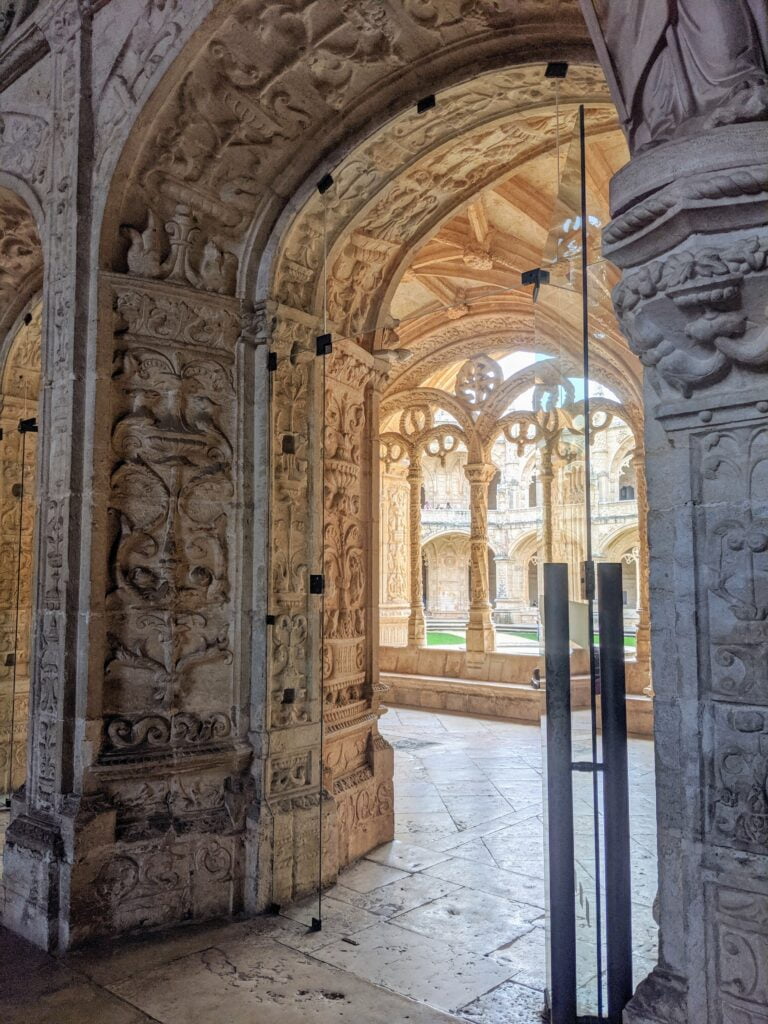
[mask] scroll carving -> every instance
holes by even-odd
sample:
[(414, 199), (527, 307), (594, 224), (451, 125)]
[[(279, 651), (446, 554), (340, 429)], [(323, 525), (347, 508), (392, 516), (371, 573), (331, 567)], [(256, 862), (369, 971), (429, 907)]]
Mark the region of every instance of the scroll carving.
[(637, 355), (675, 389), (686, 395), (724, 379), (735, 366), (759, 371), (768, 368), (768, 334), (761, 308), (768, 254), (768, 239), (757, 235), (743, 238), (720, 249), (698, 248), (678, 253), (628, 273), (614, 291), (614, 301), (622, 328)]
[(237, 324), (234, 310), (220, 301), (178, 292), (168, 285), (141, 286), (113, 279), (118, 330), (113, 373), (114, 403), (110, 513), (111, 539), (107, 609), (106, 709), (115, 716), (106, 727), (107, 751), (198, 745), (231, 735), (232, 725), (227, 711), (232, 699), (231, 575), (234, 403), (233, 353)]

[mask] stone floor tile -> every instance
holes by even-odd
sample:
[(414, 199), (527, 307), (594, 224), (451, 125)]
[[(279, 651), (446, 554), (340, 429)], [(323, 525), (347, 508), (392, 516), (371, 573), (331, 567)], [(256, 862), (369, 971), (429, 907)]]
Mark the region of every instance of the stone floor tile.
[(315, 961), (277, 943), (263, 940), (220, 949), (215, 947), (189, 956), (120, 983), (113, 991), (141, 1008), (160, 1024), (210, 1024), (214, 1021), (230, 1024), (331, 1024), (347, 1023), (390, 1024), (394, 1021), (406, 1021), (410, 1024), (439, 1024), (453, 1019), (375, 987), (356, 977)]
[(446, 895), (461, 887), (460, 883), (449, 881), (423, 874), (415, 874), (408, 876), (403, 880), (366, 893), (358, 893), (341, 885), (333, 886), (333, 897), (386, 918), (400, 914)]
[(152, 968), (214, 945), (223, 937), (228, 937), (242, 930), (272, 930), (275, 918), (264, 917), (242, 922), (225, 921), (180, 927), (168, 932), (157, 932), (115, 940), (103, 940), (65, 955), (59, 962), (79, 972), (100, 985), (114, 983), (148, 968)]
[(457, 846), (475, 838), (484, 838), (508, 827), (522, 817), (515, 812), (511, 811), (499, 817), (464, 830), (442, 837), (433, 843), (431, 848), (443, 852), (450, 851)]
[(543, 914), (540, 908), (484, 893), (478, 890), (463, 888), (453, 893), (398, 916), (393, 920), (397, 925), (420, 933), (433, 939), (446, 941), (455, 948), (485, 955), (530, 931), (533, 921)]
[(446, 795), (443, 799), (445, 806), (459, 830), (463, 831), (481, 823), (490, 822), (511, 812), (513, 808), (503, 797), (451, 796)]
[(471, 780), (443, 782), (434, 784), (435, 792), (442, 796), (465, 797), (498, 797), (500, 794), (493, 781), (489, 777), (481, 780)]
[(361, 893), (365, 893), (407, 877), (407, 872), (397, 868), (368, 860), (362, 860), (341, 872), (338, 881), (346, 887)]
[(395, 813), (395, 835), (397, 839), (407, 840), (411, 839), (419, 843), (430, 846), (430, 840), (436, 840), (447, 835), (458, 832), (458, 829), (450, 814), (446, 811), (414, 814), (401, 814)]
[(508, 945), (501, 947), (492, 953), (493, 958), (510, 964), (514, 971), (513, 980), (521, 984), (542, 990), (547, 987), (546, 956), (546, 935), (544, 927), (534, 927), (528, 932)]
[(318, 902), (316, 897), (301, 902), (282, 909), (280, 916), (294, 923), (302, 926), (303, 930), (298, 931), (292, 930), (275, 936), (280, 941), (301, 952), (311, 952), (341, 937), (349, 936), (380, 923), (380, 918), (362, 909), (328, 895), (324, 895), (322, 902), (322, 931), (314, 932), (309, 930), (312, 920), (318, 913)]
[(367, 855), (366, 859), (411, 872), (417, 872), (447, 859), (448, 855), (434, 852), (434, 851), (414, 844), (399, 840), (382, 845)]
[[(544, 880), (533, 875), (510, 872), (480, 861), (473, 864), (456, 856), (427, 869), (426, 874), (448, 881), (457, 882), (471, 889), (491, 895), (513, 900), (538, 908), (541, 914), (545, 906)], [(463, 848), (459, 846), (453, 853), (457, 856)]]
[(479, 838), (458, 846), (451, 850), (451, 856), (465, 860), (469, 860), (479, 865), (485, 865), (495, 868), (496, 864), (487, 848), (484, 844), (482, 839)]
[(317, 957), (392, 990), (449, 1011), (468, 1002), (497, 985), (510, 976), (510, 967), (488, 958), (458, 951), (442, 941), (426, 938), (390, 922), (374, 930), (369, 930), (355, 937), (356, 945), (338, 941), (318, 952)]
[(505, 983), (461, 1009), (460, 1013), (462, 1017), (477, 1024), (538, 1024), (542, 1024), (542, 1011), (544, 1007), (544, 993), (511, 981)]
[(0, 1014), (3, 1024), (151, 1024), (153, 1019), (130, 1003), (85, 980), (81, 980), (56, 992), (33, 998), (26, 998), (17, 1002), (10, 1002), (4, 995), (0, 996)]
[(435, 789), (434, 793), (430, 795), (422, 794), (416, 796), (412, 795), (404, 795), (400, 789), (395, 788), (395, 813), (408, 814), (445, 812), (447, 808), (439, 792)]

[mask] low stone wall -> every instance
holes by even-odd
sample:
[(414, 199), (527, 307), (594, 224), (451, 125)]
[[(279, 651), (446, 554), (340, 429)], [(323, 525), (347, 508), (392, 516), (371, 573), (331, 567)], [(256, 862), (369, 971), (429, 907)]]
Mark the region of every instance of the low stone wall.
[[(529, 684), (534, 669), (538, 668), (543, 676), (544, 670), (544, 656), (535, 654), (512, 654), (495, 652), (483, 655), (467, 655), (466, 651), (437, 648), (407, 648), (381, 646), (379, 653), (379, 665), (381, 673), (395, 673), (401, 675), (444, 677), (460, 680), (479, 680), (497, 683)], [(578, 649), (573, 651), (571, 658), (571, 670), (573, 675), (589, 674), (589, 658), (587, 650)]]
[[(381, 647), (380, 652), (381, 683), (388, 688), (382, 700), (386, 705), (491, 717), (522, 722), (537, 723), (544, 712), (546, 700), (543, 656), (493, 653), (484, 656), (478, 665), (467, 660), (466, 652), (438, 649), (414, 649)], [(630, 692), (627, 697), (627, 730), (633, 735), (650, 737), (653, 733), (653, 701), (645, 696)], [(577, 650), (572, 653), (572, 706), (575, 710), (588, 708), (590, 703), (589, 659), (587, 651)], [(534, 668), (540, 668), (543, 688), (536, 690), (529, 685)], [(628, 684), (636, 664), (627, 663)]]

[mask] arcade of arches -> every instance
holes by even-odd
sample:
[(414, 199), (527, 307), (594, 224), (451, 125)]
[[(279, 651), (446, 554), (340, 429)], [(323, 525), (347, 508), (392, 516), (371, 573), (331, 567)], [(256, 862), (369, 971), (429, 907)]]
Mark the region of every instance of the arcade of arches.
[[(46, 950), (63, 953), (92, 939), (285, 907), (336, 880), (341, 869), (393, 838), (393, 749), (379, 729), (391, 679), (429, 663), (426, 616), (466, 618), (465, 677), (489, 682), (502, 663), (496, 629), (535, 624), (544, 562), (568, 561), (576, 602), (581, 527), (572, 510), (591, 492), (596, 558), (625, 561), (627, 622), (636, 639), (629, 698), (653, 710), (658, 841), (658, 959), (625, 1012), (629, 1024), (765, 1024), (768, 999), (768, 511), (768, 312), (768, 26), (762, 0), (680, 0), (674, 5), (585, 0), (23, 0), (0, 11), (0, 644), (0, 763), (12, 792), (3, 858), (2, 925)], [(590, 379), (577, 388), (582, 307), (576, 290), (536, 304), (520, 273), (542, 264), (577, 108), (584, 106), (590, 221), (605, 255), (593, 293)], [(576, 457), (589, 389), (594, 473), (589, 483)], [(568, 62), (566, 78), (546, 77), (548, 61)]]

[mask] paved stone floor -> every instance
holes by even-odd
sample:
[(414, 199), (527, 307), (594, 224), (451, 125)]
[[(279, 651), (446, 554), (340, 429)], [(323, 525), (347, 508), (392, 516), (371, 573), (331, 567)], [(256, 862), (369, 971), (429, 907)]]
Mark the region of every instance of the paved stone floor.
[[(323, 932), (310, 934), (306, 928), (317, 907), (314, 901), (285, 909), (279, 917), (195, 927), (86, 950), (55, 960), (0, 929), (0, 1020), (7, 1024), (284, 1024), (345, 1022), (429, 1024), (459, 1020), (485, 1024), (539, 1024), (545, 980), (544, 863), (540, 734), (536, 727), (416, 711), (390, 710), (381, 727), (396, 749), (396, 839), (344, 873), (324, 899)], [(656, 938), (650, 908), (655, 890), (651, 742), (637, 739), (631, 743), (635, 936), (638, 976), (649, 971)], [(579, 854), (580, 881), (588, 890), (591, 862), (587, 842)]]

